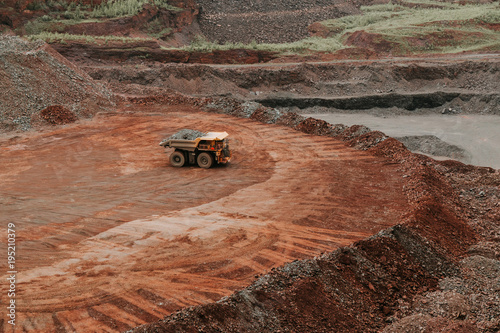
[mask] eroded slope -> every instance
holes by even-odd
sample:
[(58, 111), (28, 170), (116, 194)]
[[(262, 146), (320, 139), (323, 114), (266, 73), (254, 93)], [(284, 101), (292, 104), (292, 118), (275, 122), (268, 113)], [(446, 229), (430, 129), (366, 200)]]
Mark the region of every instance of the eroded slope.
[(1, 35), (0, 40), (0, 89), (2, 93), (0, 97), (0, 130), (22, 129), (26, 130), (41, 120), (39, 112), (49, 106), (56, 105), (61, 105), (73, 112), (79, 117), (89, 117), (97, 112), (114, 107), (112, 94), (107, 88), (91, 79), (87, 74), (63, 57), (44, 42), (28, 42), (18, 37), (6, 36)]

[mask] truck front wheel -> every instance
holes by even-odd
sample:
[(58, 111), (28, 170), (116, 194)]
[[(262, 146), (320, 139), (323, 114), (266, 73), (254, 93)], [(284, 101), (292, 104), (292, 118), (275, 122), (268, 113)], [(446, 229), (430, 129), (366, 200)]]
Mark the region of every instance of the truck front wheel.
[(178, 151), (174, 151), (170, 156), (170, 163), (175, 167), (180, 167), (184, 166), (185, 162), (185, 157), (183, 153)]
[(207, 169), (211, 167), (214, 161), (212, 155), (206, 152), (202, 152), (204, 153), (199, 154), (197, 158), (197, 163), (201, 168), (205, 168)]

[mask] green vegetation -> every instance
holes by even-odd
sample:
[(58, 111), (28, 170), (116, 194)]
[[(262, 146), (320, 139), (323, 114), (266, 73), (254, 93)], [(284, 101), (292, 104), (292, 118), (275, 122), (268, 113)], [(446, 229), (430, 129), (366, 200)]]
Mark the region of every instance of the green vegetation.
[[(500, 32), (488, 28), (487, 24), (500, 23), (500, 8), (499, 3), (466, 5), (432, 0), (411, 0), (411, 6), (405, 6), (405, 1), (385, 4), (361, 7), (362, 14), (343, 17), (320, 22), (330, 32), (331, 38), (311, 37), (295, 42), (277, 44), (252, 42), (247, 44), (239, 43), (220, 44), (208, 41), (202, 37), (198, 37), (188, 46), (181, 48), (188, 51), (210, 52), (215, 50), (248, 49), (279, 52), (285, 54), (302, 54), (312, 52), (334, 52), (348, 47), (345, 43), (348, 37), (358, 31), (363, 31), (374, 38), (374, 43), (384, 43), (393, 49), (389, 51), (395, 55), (417, 53), (438, 53), (470, 51), (488, 48), (494, 50), (500, 50)], [(134, 15), (138, 13), (145, 4), (152, 1), (156, 6), (177, 11), (182, 9), (171, 6), (166, 0), (110, 0), (93, 8), (72, 3), (68, 4), (60, 0), (48, 0), (47, 5), (49, 9), (57, 8), (61, 14), (57, 15), (52, 14), (46, 15), (26, 24), (25, 31), (33, 38), (41, 38), (50, 42), (57, 41), (84, 40), (92, 43), (97, 42), (117, 41), (130, 42), (138, 39), (111, 36), (107, 37), (75, 36), (58, 33), (64, 30), (64, 26), (84, 22), (98, 21), (107, 18)], [(173, 32), (170, 28), (165, 28), (160, 19), (150, 22), (146, 31), (152, 38), (165, 38)], [(419, 3), (423, 5), (415, 7)]]
[[(99, 5), (93, 8), (88, 5), (81, 5), (74, 2), (69, 3), (63, 0), (50, 0), (46, 3), (36, 2), (32, 4), (33, 9), (40, 9), (42, 5), (46, 7), (42, 9), (48, 10), (48, 14), (42, 16), (24, 25), (24, 33), (30, 38), (40, 38), (50, 42), (76, 40), (83, 40), (93, 43), (97, 40), (112, 41), (120, 41), (127, 42), (138, 39), (109, 36), (100, 38), (80, 35), (61, 34), (65, 29), (66, 26), (82, 23), (98, 22), (108, 18), (113, 18), (125, 16), (132, 16), (138, 14), (145, 4), (149, 3), (158, 7), (173, 11), (182, 11), (183, 9), (169, 5), (167, 0), (110, 0)], [(160, 38), (167, 36), (172, 32), (172, 28), (165, 28), (160, 20), (156, 19), (152, 24), (148, 32), (151, 37)]]
[(173, 32), (173, 28), (165, 28), (163, 22), (160, 18), (156, 18), (156, 19), (150, 22), (149, 23), (147, 29), (147, 34), (151, 37), (159, 39), (164, 38), (168, 36)]
[(127, 16), (132, 16), (138, 14), (144, 5), (148, 3), (157, 7), (172, 11), (182, 11), (183, 9), (168, 4), (168, 0), (110, 0), (102, 2), (99, 6), (82, 5), (75, 2), (67, 2), (64, 0), (50, 0), (46, 2), (41, 2), (37, 1), (29, 4), (27, 9), (32, 10), (45, 10), (50, 11), (50, 15), (45, 15), (55, 20), (60, 18), (77, 20), (93, 18), (113, 18)]
[(41, 39), (48, 43), (55, 43), (53, 42), (63, 43), (69, 41), (83, 41), (87, 43), (99, 43), (106, 44), (109, 42), (115, 42), (128, 43), (141, 42), (155, 39), (141, 38), (124, 37), (116, 36), (97, 36), (79, 35), (64, 33), (42, 32), (35, 35), (28, 36), (30, 40), (34, 40)]
[(24, 30), (26, 35), (37, 35), (43, 32), (52, 33), (60, 32), (64, 31), (66, 25), (73, 25), (79, 23), (84, 23), (98, 22), (98, 19), (83, 19), (75, 18), (67, 19), (55, 18), (49, 15), (45, 15), (35, 19), (37, 20), (30, 21), (24, 25)]
[(29, 35), (35, 35), (45, 31), (60, 32), (63, 30), (63, 26), (55, 23), (50, 19), (50, 20), (45, 16), (33, 21), (30, 21), (24, 25), (24, 29), (26, 34)]
[(341, 40), (345, 40), (346, 36), (354, 32), (362, 30), (368, 33), (379, 35), (381, 39), (400, 45), (398, 50), (393, 53), (430, 52), (458, 52), (479, 49), (486, 47), (494, 47), (500, 45), (500, 33), (488, 29), (479, 23), (500, 23), (500, 8), (497, 3), (478, 5), (462, 5), (428, 0), (412, 1), (412, 3), (419, 3), (438, 6), (441, 8), (411, 8), (400, 5), (391, 4), (362, 7), (363, 15), (349, 16), (322, 22), (331, 32), (337, 34), (333, 37), (342, 36)]
[(473, 5), (461, 6), (448, 4), (448, 8), (429, 8), (425, 9), (417, 8), (410, 8), (392, 5), (382, 5), (366, 7), (361, 7), (364, 15), (348, 16), (337, 19), (324, 21), (321, 23), (327, 27), (343, 25), (346, 32), (350, 30), (353, 31), (363, 29), (370, 32), (377, 32), (389, 30), (395, 32), (402, 27), (412, 27), (416, 28), (424, 24), (435, 22), (444, 22), (463, 21), (483, 18), (491, 20), (497, 19), (500, 12), (500, 8), (497, 4), (481, 5)]
[(357, 31), (363, 30), (368, 33), (380, 35), (380, 40), (385, 40), (399, 46), (393, 51), (395, 55), (416, 52), (453, 52), (470, 51), (485, 48), (500, 49), (500, 33), (482, 27), (479, 23), (500, 23), (500, 8), (497, 3), (478, 5), (466, 5), (428, 0), (412, 0), (411, 4), (422, 3), (423, 7), (413, 8), (404, 6), (404, 2), (397, 4), (392, 3), (361, 7), (362, 14), (338, 18), (321, 22), (334, 36), (327, 38), (312, 37), (291, 43), (275, 44), (257, 44), (227, 43), (222, 45), (199, 38), (183, 49), (190, 51), (201, 51), (226, 50), (240, 48), (281, 52), (286, 53), (331, 52), (347, 48), (345, 41), (349, 35)]
[(211, 42), (200, 36), (199, 36), (189, 45), (182, 49), (187, 51), (210, 52), (216, 50), (247, 49), (276, 52), (287, 54), (303, 53), (311, 51), (326, 52), (338, 50), (345, 47), (337, 40), (332, 38), (326, 39), (317, 37), (313, 37), (290, 43), (283, 43), (279, 44), (265, 43), (260, 44), (254, 41), (248, 44), (240, 43), (231, 43), (219, 44)]
[(42, 10), (46, 10), (48, 9), (47, 5), (43, 2), (36, 1), (34, 2), (28, 3), (26, 9), (33, 11)]
[[(130, 16), (136, 15), (142, 8), (145, 4), (151, 2), (148, 0), (112, 0), (110, 1), (104, 2), (100, 5), (94, 8), (92, 12), (90, 13), (90, 17), (102, 18), (103, 17), (111, 18), (115, 17)], [(177, 7), (172, 6), (167, 3), (167, 0), (152, 0), (153, 4), (161, 8), (173, 11), (182, 11), (182, 9)]]

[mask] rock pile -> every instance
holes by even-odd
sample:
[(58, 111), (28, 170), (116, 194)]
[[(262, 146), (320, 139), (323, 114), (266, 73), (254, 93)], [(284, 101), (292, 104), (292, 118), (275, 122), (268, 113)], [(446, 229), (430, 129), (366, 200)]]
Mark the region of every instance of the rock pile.
[(204, 0), (197, 0), (200, 7), (200, 26), (203, 33), (209, 40), (217, 41), (222, 43), (229, 42), (241, 42), (248, 43), (254, 41), (271, 43), (295, 41), (308, 36), (307, 26), (315, 22), (357, 13), (361, 1), (353, 1), (309, 0), (305, 1), (293, 0), (284, 2), (265, 0), (247, 0), (243, 1), (227, 0), (220, 1)]
[(0, 92), (0, 130), (27, 130), (31, 128), (33, 115), (46, 108), (53, 105), (63, 105), (78, 117), (89, 117), (114, 105), (111, 91), (101, 84), (96, 82), (86, 74), (42, 41), (30, 42), (15, 36), (0, 36)]
[(202, 137), (205, 133), (195, 130), (187, 129), (183, 129), (181, 130), (170, 137), (166, 140), (194, 140), (199, 137)]
[(71, 123), (76, 121), (77, 119), (76, 115), (72, 112), (64, 107), (59, 105), (53, 105), (55, 106), (50, 106), (41, 111), (40, 112), (40, 116), (47, 122), (51, 124), (58, 125)]

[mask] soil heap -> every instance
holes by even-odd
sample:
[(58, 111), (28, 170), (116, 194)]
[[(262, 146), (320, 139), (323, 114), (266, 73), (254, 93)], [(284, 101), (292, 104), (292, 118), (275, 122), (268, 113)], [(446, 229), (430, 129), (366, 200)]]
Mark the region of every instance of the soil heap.
[(295, 41), (307, 37), (308, 33), (307, 27), (315, 22), (357, 13), (361, 1), (344, 2), (346, 1), (312, 0), (302, 1), (296, 0), (283, 2), (266, 0), (262, 1), (250, 0), (241, 1), (227, 0), (220, 1), (198, 0), (197, 2), (201, 8), (199, 20), (201, 31), (209, 40), (221, 42), (238, 42), (249, 43), (253, 41), (271, 43), (279, 43)]
[(40, 112), (40, 116), (46, 121), (51, 124), (58, 125), (71, 123), (77, 120), (76, 115), (67, 109), (62, 106), (58, 105), (54, 105), (48, 107)]
[(85, 73), (55, 51), (43, 41), (29, 42), (18, 37), (8, 36), (0, 36), (0, 89), (2, 93), (0, 97), (0, 130), (11, 130), (15, 129), (28, 130), (41, 118), (39, 112), (47, 107), (55, 105), (63, 106), (75, 114), (78, 118), (91, 116), (96, 113), (114, 105), (111, 92), (101, 84), (94, 81)]

